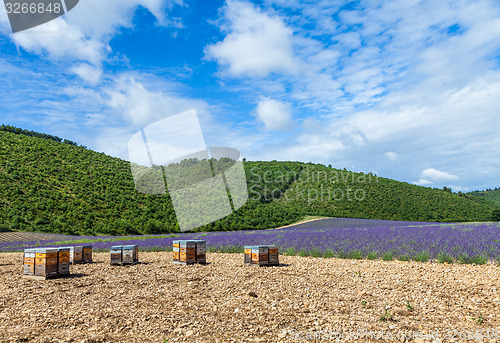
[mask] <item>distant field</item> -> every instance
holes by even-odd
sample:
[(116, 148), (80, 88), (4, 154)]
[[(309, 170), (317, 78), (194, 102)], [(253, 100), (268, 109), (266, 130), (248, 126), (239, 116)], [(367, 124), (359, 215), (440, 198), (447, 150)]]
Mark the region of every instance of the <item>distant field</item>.
[(19, 242), (45, 241), (50, 240), (60, 239), (64, 239), (70, 237), (75, 237), (73, 236), (63, 235), (44, 233), (22, 232), (0, 232), (0, 243)]

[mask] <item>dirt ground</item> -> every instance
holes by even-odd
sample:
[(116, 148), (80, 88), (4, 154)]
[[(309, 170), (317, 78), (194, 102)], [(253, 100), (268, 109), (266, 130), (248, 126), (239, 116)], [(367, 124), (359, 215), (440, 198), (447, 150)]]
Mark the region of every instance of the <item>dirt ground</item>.
[(132, 266), (109, 266), (109, 254), (95, 252), (93, 264), (71, 266), (72, 277), (43, 281), (22, 279), (22, 253), (0, 253), (0, 342), (313, 342), (332, 341), (381, 342), (449, 342), (500, 342), (500, 267), (493, 265), (484, 266), (409, 262), (367, 261), (280, 256), (281, 267), (253, 267), (243, 265), (243, 254), (207, 254), (209, 265), (180, 266), (171, 263), (172, 252), (140, 253), (140, 264)]

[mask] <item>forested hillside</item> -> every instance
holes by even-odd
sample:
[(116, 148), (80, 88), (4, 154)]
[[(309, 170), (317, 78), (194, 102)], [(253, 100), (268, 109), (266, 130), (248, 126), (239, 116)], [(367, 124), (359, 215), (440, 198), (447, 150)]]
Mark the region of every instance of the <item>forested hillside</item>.
[(500, 205), (500, 188), (497, 188), (493, 189), (488, 189), (484, 191), (475, 191), (468, 193), (468, 194), (484, 198), (492, 201)]
[[(137, 192), (134, 186), (130, 164), (126, 161), (89, 150), (72, 142), (53, 136), (26, 131), (0, 130), (0, 229), (76, 234), (130, 234), (175, 232), (179, 230), (169, 195), (147, 195)], [(459, 195), (446, 191), (416, 186), (367, 174), (360, 174), (309, 163), (272, 161), (268, 162), (244, 162), (249, 190), (249, 199), (245, 205), (229, 216), (198, 229), (203, 231), (226, 230), (261, 229), (286, 225), (309, 215), (383, 219), (445, 221), (476, 221), (489, 220), (494, 204), (484, 199), (464, 194)]]

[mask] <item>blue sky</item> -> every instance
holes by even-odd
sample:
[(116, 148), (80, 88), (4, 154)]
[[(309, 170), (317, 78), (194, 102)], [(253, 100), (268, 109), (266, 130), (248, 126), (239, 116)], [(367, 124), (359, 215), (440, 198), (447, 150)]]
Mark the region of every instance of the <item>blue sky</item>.
[(167, 116), (194, 109), (198, 114), (207, 145), (235, 147), (250, 160), (294, 160), (318, 162), (355, 171), (373, 171), (382, 176), (420, 185), (466, 191), (500, 187), (500, 3), (495, 0), (464, 1), (460, 0), (426, 1), (411, 0), (385, 1), (324, 1), (266, 0), (257, 2), (239, 1), (81, 0), (79, 4), (63, 17), (29, 30), (12, 34), (4, 8), (0, 8), (0, 123), (53, 134), (75, 141), (95, 150), (126, 159), (128, 141), (137, 130)]

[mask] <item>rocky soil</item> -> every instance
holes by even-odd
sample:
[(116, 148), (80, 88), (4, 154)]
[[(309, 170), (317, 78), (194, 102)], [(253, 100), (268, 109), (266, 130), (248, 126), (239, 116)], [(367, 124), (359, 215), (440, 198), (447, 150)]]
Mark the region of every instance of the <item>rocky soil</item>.
[(23, 279), (22, 274), (22, 253), (0, 253), (0, 342), (315, 342), (351, 341), (362, 342), (424, 342), (473, 341), (500, 342), (500, 267), (493, 265), (484, 266), (411, 262), (352, 260), (280, 256), (281, 267), (253, 267), (243, 265), (243, 254), (208, 254), (209, 265), (180, 266), (171, 263), (172, 252), (140, 253), (140, 264), (132, 266), (109, 266), (109, 254), (94, 253), (94, 264), (71, 266), (72, 277), (43, 281)]

